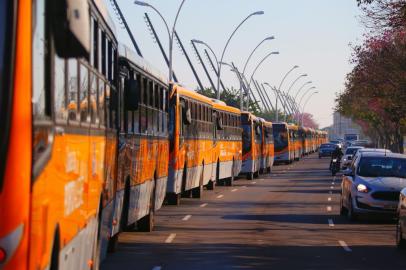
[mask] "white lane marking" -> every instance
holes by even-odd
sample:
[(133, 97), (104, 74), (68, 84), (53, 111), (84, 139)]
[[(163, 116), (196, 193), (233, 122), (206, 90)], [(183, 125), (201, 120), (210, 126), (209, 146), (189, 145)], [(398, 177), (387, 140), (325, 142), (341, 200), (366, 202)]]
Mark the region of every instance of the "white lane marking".
[(330, 189), (334, 189), (333, 185), (332, 187), (331, 185)]
[(259, 181), (264, 181), (264, 179), (259, 179)]
[(217, 198), (219, 199), (224, 197), (224, 195), (218, 195)]
[(160, 270), (163, 268), (160, 266), (156, 266), (151, 269), (153, 270)]
[(231, 190), (231, 192), (235, 192), (239, 190), (238, 189), (235, 189)]
[(335, 182), (332, 182), (331, 185), (335, 185)]
[(242, 188), (247, 188), (247, 186), (242, 186)]
[(252, 184), (256, 184), (258, 182), (252, 182)]
[(175, 239), (176, 235), (177, 234), (173, 233), (172, 234), (171, 233), (165, 241), (165, 243), (173, 243), (171, 242)]
[(332, 207), (331, 206), (327, 206), (326, 208), (328, 212), (331, 212), (332, 211)]
[(202, 207), (202, 208), (207, 206), (208, 204), (209, 203), (204, 203), (199, 206)]
[(334, 227), (334, 223), (332, 219), (328, 219), (328, 222), (330, 227)]
[(338, 241), (342, 248), (347, 252), (352, 252), (352, 249), (350, 248), (349, 247), (344, 241), (340, 240)]
[(181, 220), (185, 221), (189, 220), (192, 216), (193, 215), (187, 215)]
[(330, 197), (329, 196), (328, 201), (331, 201), (333, 199)]

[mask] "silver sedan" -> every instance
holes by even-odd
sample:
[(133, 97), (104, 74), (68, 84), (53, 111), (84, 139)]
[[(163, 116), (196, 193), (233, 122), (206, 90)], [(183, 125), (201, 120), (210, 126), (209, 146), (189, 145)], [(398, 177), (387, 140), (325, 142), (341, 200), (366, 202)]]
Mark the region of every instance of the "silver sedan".
[(399, 195), (401, 190), (406, 187), (406, 155), (390, 153), (366, 152), (356, 155), (350, 169), (344, 171), (343, 180), (341, 186), (341, 214), (346, 215), (350, 220), (354, 220), (363, 215), (368, 216), (377, 214), (394, 217), (395, 216), (399, 200)]

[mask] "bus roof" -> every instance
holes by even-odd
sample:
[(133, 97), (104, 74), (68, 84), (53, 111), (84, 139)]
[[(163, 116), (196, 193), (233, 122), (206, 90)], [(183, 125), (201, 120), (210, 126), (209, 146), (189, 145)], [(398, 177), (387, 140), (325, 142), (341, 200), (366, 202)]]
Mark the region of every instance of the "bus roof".
[(229, 106), (225, 103), (224, 102), (218, 103), (220, 102), (213, 102), (213, 108), (219, 110), (220, 110), (237, 114), (241, 115), (241, 111), (235, 107)]
[(123, 44), (119, 44), (119, 57), (128, 61), (145, 72), (149, 74), (150, 74), (163, 83), (167, 85), (167, 80), (163, 74), (159, 70), (155, 68), (147, 61), (143, 58), (141, 57), (128, 47), (127, 46)]
[(192, 98), (199, 101), (206, 103), (210, 105), (213, 105), (213, 103), (211, 99), (194, 91), (190, 90), (187, 89), (175, 84), (173, 89), (174, 93), (176, 90), (180, 95)]
[(105, 5), (104, 1), (100, 0), (93, 0), (93, 2), (97, 8), (100, 14), (103, 18), (105, 21), (105, 22), (110, 29), (113, 33), (115, 35), (117, 34), (115, 25), (113, 20), (111, 17), (106, 5)]

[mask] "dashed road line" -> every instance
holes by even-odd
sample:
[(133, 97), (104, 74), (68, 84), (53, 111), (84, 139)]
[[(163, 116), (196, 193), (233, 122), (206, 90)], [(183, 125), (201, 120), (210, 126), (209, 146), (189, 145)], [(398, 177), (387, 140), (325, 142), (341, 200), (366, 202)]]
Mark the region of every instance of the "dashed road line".
[(331, 212), (332, 211), (332, 207), (331, 206), (327, 206), (326, 208), (327, 212)]
[(333, 199), (330, 197), (329, 196), (328, 201), (331, 201)]
[(341, 247), (347, 252), (352, 252), (352, 250), (344, 241), (340, 240), (338, 241)]
[(248, 187), (244, 185), (243, 187), (242, 185), (242, 188), (246, 188)]
[(172, 243), (176, 236), (176, 235), (177, 234), (173, 233), (169, 235), (165, 241), (165, 243)]
[(208, 204), (209, 203), (204, 203), (199, 206), (202, 208), (203, 208), (207, 206)]
[(153, 270), (160, 270), (163, 268), (160, 266), (156, 266), (151, 269)]
[(192, 216), (193, 215), (186, 215), (182, 220), (182, 221), (186, 221), (190, 219)]
[(235, 192), (239, 190), (238, 189), (235, 189), (231, 190), (231, 192)]
[(334, 223), (332, 219), (328, 219), (328, 222), (330, 227), (334, 227), (335, 226)]
[(224, 197), (224, 195), (217, 195), (219, 196), (215, 197), (219, 199)]
[(331, 185), (330, 189), (334, 189), (333, 185), (332, 187)]

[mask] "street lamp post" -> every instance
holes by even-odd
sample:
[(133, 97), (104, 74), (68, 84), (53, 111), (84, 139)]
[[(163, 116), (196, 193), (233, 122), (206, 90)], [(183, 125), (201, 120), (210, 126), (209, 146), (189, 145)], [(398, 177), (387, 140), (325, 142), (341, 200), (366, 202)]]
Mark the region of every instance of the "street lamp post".
[[(300, 67), (297, 65), (296, 65), (292, 67), (284, 76), (281, 81), (279, 85), (278, 90), (279, 92), (281, 89), (282, 85), (289, 74), (294, 70)], [(276, 122), (280, 121), (279, 120), (279, 115), (277, 111), (276, 118)]]
[(175, 19), (171, 30), (168, 25), (168, 24), (162, 15), (159, 11), (159, 10), (150, 4), (142, 1), (134, 1), (134, 4), (151, 8), (152, 9), (160, 16), (164, 23), (166, 27), (168, 33), (169, 39), (169, 84), (172, 85), (173, 73), (173, 48), (174, 36), (176, 24), (180, 14), (180, 12), (186, 0), (182, 0), (182, 1), (177, 11)]
[[(257, 15), (263, 15), (264, 13), (264, 11), (259, 11), (252, 13), (245, 18), (235, 29), (227, 41), (222, 53), (220, 60), (220, 62), (223, 62), (224, 56), (227, 48), (232, 38), (240, 27), (251, 17)], [(220, 99), (220, 90), (219, 92), (220, 86), (221, 70), (221, 66), (220, 64), (218, 72), (217, 90), (218, 88), (217, 95), (217, 99)]]
[(278, 107), (279, 93), (277, 89), (272, 87), (269, 83), (265, 82), (264, 85), (268, 86), (271, 90), (275, 92), (276, 96), (275, 111), (276, 115), (275, 117), (275, 121), (278, 122), (278, 113), (279, 115)]
[(249, 62), (253, 55), (256, 51), (263, 43), (267, 41), (275, 39), (274, 38), (274, 36), (269, 36), (271, 37), (268, 37), (262, 40), (254, 49), (251, 53), (246, 61), (242, 72), (244, 75)]
[(297, 97), (303, 88), (307, 85), (312, 83), (312, 81), (308, 81), (306, 82), (300, 87), (295, 96), (294, 99), (296, 102)]
[[(309, 76), (306, 74), (302, 74), (296, 78), (292, 83), (288, 89), (289, 90), (285, 93), (288, 95), (289, 95), (290, 91), (292, 88), (301, 78)], [(287, 120), (287, 114), (285, 114), (285, 123)]]
[[(316, 87), (314, 86), (312, 87), (311, 87), (305, 91), (305, 92), (300, 99), (299, 103), (298, 104), (299, 110), (300, 110), (302, 102), (305, 96), (312, 90), (316, 89)], [(300, 117), (299, 115), (298, 117), (299, 119), (297, 120), (300, 120), (299, 116)]]
[(221, 65), (225, 65), (231, 68), (231, 71), (235, 72), (236, 75), (239, 81), (240, 85), (240, 110), (243, 110), (243, 88), (245, 88), (245, 85), (243, 80), (242, 75), (234, 64), (230, 64), (223, 62), (218, 63)]
[(316, 91), (312, 93), (308, 98), (304, 104), (302, 110), (301, 120), (301, 124), (303, 127), (303, 122), (305, 110), (305, 108), (307, 104), (314, 95), (319, 93), (320, 92)]

